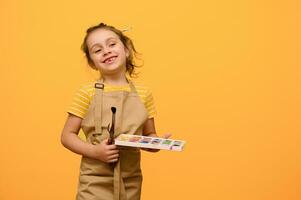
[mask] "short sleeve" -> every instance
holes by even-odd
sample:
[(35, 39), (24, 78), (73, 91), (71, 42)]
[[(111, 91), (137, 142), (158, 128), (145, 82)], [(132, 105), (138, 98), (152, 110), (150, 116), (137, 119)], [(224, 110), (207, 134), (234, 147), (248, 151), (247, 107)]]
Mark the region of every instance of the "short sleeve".
[(83, 86), (75, 93), (75, 94), (72, 101), (67, 110), (67, 114), (68, 113), (72, 114), (81, 118), (84, 118), (88, 110), (90, 103), (91, 98), (88, 91), (87, 87)]
[(149, 90), (147, 90), (146, 95), (145, 102), (145, 106), (148, 112), (149, 117), (147, 118), (151, 118), (155, 117), (156, 113), (155, 105), (153, 96), (151, 91)]

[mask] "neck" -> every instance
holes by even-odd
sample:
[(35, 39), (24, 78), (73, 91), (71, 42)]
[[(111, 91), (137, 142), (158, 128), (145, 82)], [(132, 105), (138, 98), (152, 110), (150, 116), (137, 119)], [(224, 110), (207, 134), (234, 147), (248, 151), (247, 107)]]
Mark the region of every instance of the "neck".
[(109, 74), (103, 75), (103, 79), (105, 84), (116, 86), (120, 86), (128, 84), (128, 82), (126, 78), (125, 72), (121, 73), (115, 74)]

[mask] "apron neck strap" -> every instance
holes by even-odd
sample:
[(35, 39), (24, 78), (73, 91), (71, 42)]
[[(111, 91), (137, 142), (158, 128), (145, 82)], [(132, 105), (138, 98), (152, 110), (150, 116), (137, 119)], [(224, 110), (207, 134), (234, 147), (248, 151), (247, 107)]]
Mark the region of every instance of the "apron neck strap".
[(102, 112), (102, 101), (104, 86), (102, 78), (101, 80), (98, 80), (95, 84), (95, 107), (94, 116), (95, 130), (96, 134), (101, 134), (102, 130), (102, 118), (101, 120)]

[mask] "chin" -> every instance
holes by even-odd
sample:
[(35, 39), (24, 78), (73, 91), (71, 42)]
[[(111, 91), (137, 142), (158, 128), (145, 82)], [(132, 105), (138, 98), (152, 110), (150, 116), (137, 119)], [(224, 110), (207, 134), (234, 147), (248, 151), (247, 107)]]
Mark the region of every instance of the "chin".
[(113, 67), (109, 67), (103, 68), (102, 72), (103, 70), (103, 73), (108, 74), (113, 74), (125, 71), (123, 67), (117, 67), (113, 66), (115, 67), (111, 66)]
[(110, 74), (114, 72), (122, 71), (126, 69), (125, 62), (119, 63), (121, 62), (118, 62), (114, 63), (107, 65), (103, 63), (100, 64), (97, 68), (101, 70), (99, 71), (103, 71), (105, 73), (110, 73)]

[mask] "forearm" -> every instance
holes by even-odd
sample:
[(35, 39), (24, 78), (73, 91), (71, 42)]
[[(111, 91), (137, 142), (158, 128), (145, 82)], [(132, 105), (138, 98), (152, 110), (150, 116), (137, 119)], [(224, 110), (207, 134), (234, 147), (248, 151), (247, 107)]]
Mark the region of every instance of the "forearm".
[(83, 155), (84, 156), (93, 158), (94, 157), (93, 152), (94, 145), (85, 142), (80, 139), (76, 133), (72, 133), (68, 132), (70, 133), (63, 133), (61, 137), (61, 142), (63, 145), (65, 147), (71, 151), (77, 154)]
[(145, 136), (154, 137), (158, 137), (156, 133), (155, 125), (154, 122), (154, 118), (151, 118), (147, 120), (144, 125), (143, 130), (143, 135)]

